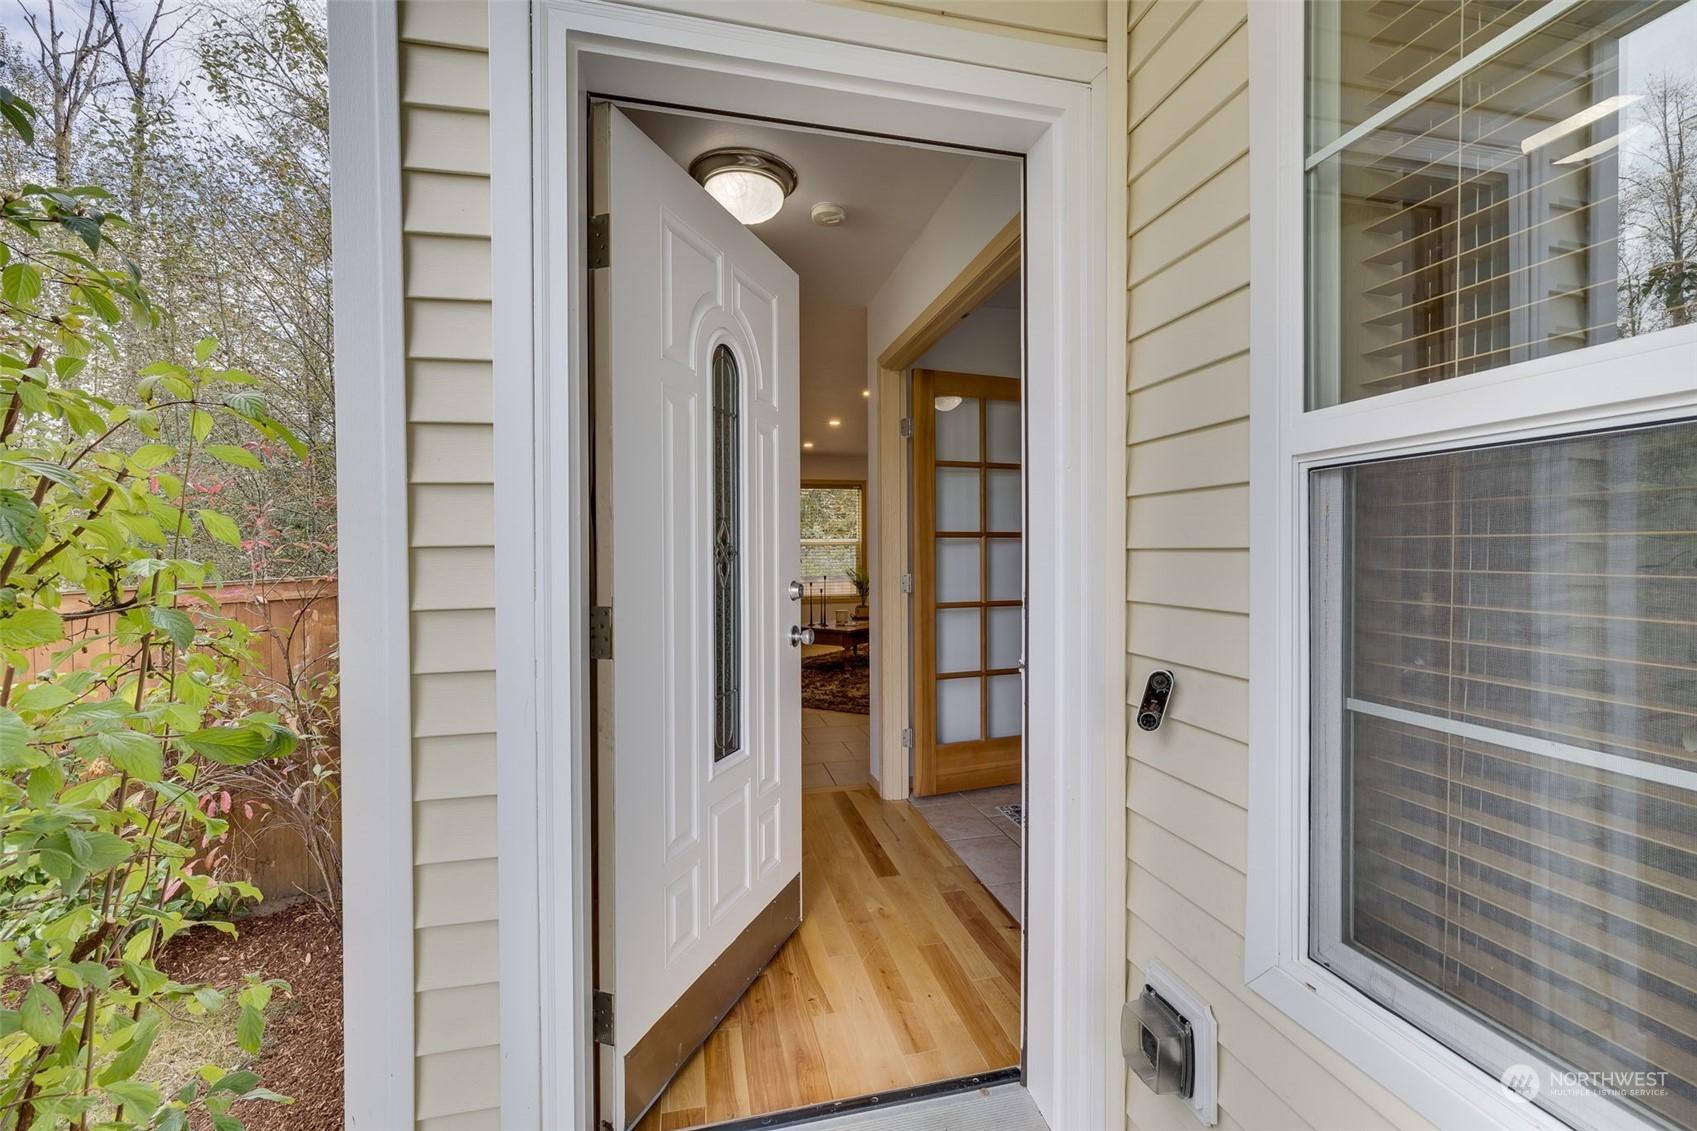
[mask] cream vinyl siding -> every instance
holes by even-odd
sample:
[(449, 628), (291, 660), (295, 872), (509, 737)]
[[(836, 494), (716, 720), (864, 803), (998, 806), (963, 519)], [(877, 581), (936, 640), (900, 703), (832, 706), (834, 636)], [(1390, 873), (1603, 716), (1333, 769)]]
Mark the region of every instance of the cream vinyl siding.
[[(1133, 689), (1157, 666), (1175, 670), (1176, 690), (1167, 724), (1154, 736), (1129, 728), (1128, 979), (1137, 989), (1146, 963), (1157, 958), (1211, 1002), (1220, 1035), (1220, 1127), (1255, 1129), (1426, 1127), (1419, 1116), (1244, 986), (1243, 971), (1248, 735), (1248, 537), (1249, 181), (1246, 4), (1238, 0), (1144, 0), (1130, 4), (1128, 20), (1128, 255), (1129, 473), (1128, 646)], [(1129, 1079), (1127, 1085), (1127, 1126), (1152, 1131), (1195, 1124), (1184, 1106)]]
[(433, 1131), (497, 1127), (499, 1095), (496, 822), (494, 731), (494, 575), (492, 514), (491, 291), (487, 21), (485, 4), (423, 0), (400, 5), (404, 264), (407, 311), (412, 624), (417, 1104), (418, 1126)]
[(824, 0), (873, 10), (905, 9), (890, 14), (949, 22), (958, 21), (981, 25), (980, 29), (1010, 34), (1040, 34), (1057, 42), (1087, 40), (1085, 46), (1105, 43), (1107, 34), (1107, 9), (1102, 0), (857, 0)]

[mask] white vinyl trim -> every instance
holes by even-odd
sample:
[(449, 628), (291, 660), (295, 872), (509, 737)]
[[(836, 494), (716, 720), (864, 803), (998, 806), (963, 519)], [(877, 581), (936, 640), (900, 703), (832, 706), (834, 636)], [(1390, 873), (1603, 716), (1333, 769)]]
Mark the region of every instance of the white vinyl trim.
[[(1123, 890), (1109, 892), (1109, 861), (1124, 851), (1124, 808), (1104, 796), (1106, 764), (1123, 758), (1124, 653), (1099, 611), (1124, 600), (1123, 504), (1124, 351), (1106, 339), (1125, 285), (1109, 254), (1112, 181), (1101, 141), (1110, 84), (1105, 54), (1053, 48), (1071, 69), (1092, 57), (1091, 84), (823, 39), (842, 17), (831, 5), (775, 5), (789, 29), (781, 32), (596, 0), (554, 0), (534, 6), (530, 22), (491, 14), (495, 256), (497, 463), (496, 472), (499, 800), (502, 817), (502, 1125), (590, 1126), (588, 793), (584, 633), (585, 357), (584, 110), (589, 92), (762, 115), (781, 104), (788, 119), (1027, 154), (1029, 351), (1034, 380), (1067, 380), (1034, 400), (1029, 426), (1031, 541), (1032, 612), (1030, 726), (1051, 752), (1027, 786), (1031, 806), (1058, 818), (1034, 825), (1028, 852), (1026, 1084), (1052, 1127), (1102, 1127), (1119, 1117), (1109, 1078), (1117, 1072), (1111, 1013), (1123, 988)], [(964, 59), (1002, 50), (999, 36), (925, 27), (931, 49)], [(858, 35), (878, 43), (907, 43), (916, 25), (901, 17), (856, 13)]]
[(414, 1000), (413, 863), (406, 383), (401, 229), (402, 219), (397, 12), (394, 0), (331, 0), (328, 11), (332, 183), (339, 536), (341, 727), (345, 757), (342, 768), (343, 840), (345, 1106), (347, 1127), (375, 1131), (412, 1126), (414, 1110)]
[(1305, 413), (1304, 4), (1268, 1), (1248, 5), (1251, 126), (1250, 742), (1245, 980), (1250, 987), (1439, 1127), (1560, 1129), (1566, 1124), (1535, 1105), (1512, 1101), (1497, 1080), (1309, 958), (1310, 734), (1309, 472), (1325, 466), (1690, 416), (1697, 399), (1689, 374), (1697, 327), (1666, 330)]
[(1541, 738), (1441, 717), (1351, 697), (1344, 702), (1348, 710), (1461, 738), (1513, 749), (1551, 759), (1589, 767), (1646, 781), (1697, 791), (1697, 773), (1658, 763), (1625, 757)]
[(498, 503), (495, 514), (498, 851), (499, 899), (501, 1127), (541, 1127), (540, 1111), (553, 1097), (584, 1095), (589, 1079), (570, 1072), (544, 1073), (542, 1051), (559, 1041), (561, 1031), (588, 1031), (588, 999), (540, 999), (533, 977), (546, 967), (548, 954), (578, 954), (584, 925), (571, 877), (547, 899), (538, 870), (518, 862), (537, 861), (545, 838), (580, 836), (579, 851), (587, 851), (587, 822), (551, 826), (542, 817), (540, 798), (555, 774), (568, 770), (547, 757), (550, 750), (579, 739), (544, 729), (557, 718), (537, 711), (549, 687), (564, 687), (571, 698), (558, 720), (586, 719), (580, 651), (558, 645), (575, 639), (589, 602), (583, 564), (561, 550), (560, 606), (546, 610), (539, 604), (538, 579), (563, 536), (570, 545), (584, 529), (574, 468), (563, 476), (560, 513), (548, 513), (542, 492), (520, 491), (509, 506), (500, 505), (502, 493), (534, 479), (540, 441), (536, 434), (552, 389), (547, 383), (531, 384), (536, 302), (500, 301), (505, 289), (541, 296), (547, 281), (528, 240), (533, 199), (531, 4), (495, 1), (488, 5), (490, 105), (501, 109), (490, 118), (492, 261), (500, 266), (492, 312), (494, 478)]

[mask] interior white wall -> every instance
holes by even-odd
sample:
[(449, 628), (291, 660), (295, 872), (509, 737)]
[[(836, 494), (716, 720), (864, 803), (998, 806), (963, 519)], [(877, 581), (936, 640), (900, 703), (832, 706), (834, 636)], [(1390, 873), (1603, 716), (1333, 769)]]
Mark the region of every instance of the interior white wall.
[(1018, 310), (983, 307), (968, 315), (946, 336), (916, 362), (914, 367), (1013, 378), (1020, 378), (1022, 357), (1021, 342), (1022, 316)]
[(804, 453), (801, 457), (801, 480), (854, 480), (863, 482), (867, 479), (868, 467), (866, 455), (862, 452), (849, 454), (821, 454)]
[[(868, 306), (866, 316), (866, 386), (872, 393), (866, 401), (868, 489), (867, 496), (868, 562), (878, 562), (883, 534), (878, 506), (877, 471), (880, 464), (877, 428), (879, 393), (877, 358), (896, 340), (1021, 210), (1023, 201), (1023, 164), (1016, 159), (984, 158), (973, 161)], [(876, 680), (871, 688), (871, 743), (869, 771), (877, 778), (880, 767), (884, 703)], [(875, 590), (871, 595), (875, 624), (881, 594)], [(905, 538), (905, 530), (894, 524), (890, 535)]]
[(1018, 160), (984, 157), (970, 165), (910, 249), (869, 304), (867, 312), (867, 349), (870, 365), (891, 344), (1021, 209), (1022, 167)]

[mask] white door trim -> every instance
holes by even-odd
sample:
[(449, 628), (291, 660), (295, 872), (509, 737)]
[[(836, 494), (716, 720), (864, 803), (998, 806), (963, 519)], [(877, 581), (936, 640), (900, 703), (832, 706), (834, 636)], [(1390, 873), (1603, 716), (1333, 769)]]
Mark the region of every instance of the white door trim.
[[(587, 728), (585, 348), (584, 106), (593, 91), (1025, 153), (1031, 404), (1029, 420), (1030, 734), (1043, 736), (1027, 785), (1034, 821), (1029, 831), (1025, 1082), (1052, 1127), (1102, 1127), (1117, 1119), (1118, 1057), (1111, 1020), (1123, 990), (1124, 889), (1110, 887), (1124, 843), (1124, 798), (1105, 796), (1110, 762), (1123, 760), (1125, 656), (1114, 622), (1124, 615), (1124, 350), (1108, 340), (1123, 303), (1123, 276), (1113, 272), (1114, 181), (1101, 118), (1115, 104), (1102, 54), (1088, 84), (795, 34), (800, 12), (829, 5), (786, 6), (791, 31), (779, 32), (594, 0), (490, 4), (494, 250), (498, 783), (500, 815), (501, 1087), (503, 1127), (591, 1126), (588, 732)], [(950, 29), (948, 52), (961, 58), (1006, 57), (1005, 38)], [(911, 21), (882, 16), (881, 43), (905, 42)]]
[(337, 0), (329, 5), (329, 75), (335, 114), (331, 123), (336, 387), (338, 445), (341, 731), (346, 757), (342, 769), (344, 877), (345, 993), (344, 1021), (346, 1125), (363, 1130), (413, 1125), (415, 1093), (411, 699), (406, 381), (401, 231), (402, 211), (397, 12), (394, 0)]

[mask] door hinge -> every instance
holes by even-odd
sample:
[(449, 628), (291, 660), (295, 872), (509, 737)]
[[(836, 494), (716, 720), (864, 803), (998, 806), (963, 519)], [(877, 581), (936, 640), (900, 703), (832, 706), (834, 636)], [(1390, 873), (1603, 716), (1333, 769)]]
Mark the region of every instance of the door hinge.
[(905, 573), (901, 575), (900, 584), (901, 593), (910, 594), (914, 592), (914, 579), (912, 573)]
[(589, 221), (587, 254), (589, 269), (593, 270), (610, 267), (610, 214), (602, 213), (592, 216)]
[(593, 995), (592, 1010), (592, 1036), (595, 1043), (605, 1045), (614, 1045), (614, 1006), (612, 993), (596, 990)]
[(613, 639), (612, 610), (610, 606), (595, 606), (590, 609), (589, 622), (589, 652), (591, 660), (609, 660), (613, 658)]
[(899, 433), (902, 438), (911, 438), (913, 435), (914, 426), (912, 418), (902, 418), (899, 425)]
[(914, 746), (914, 732), (912, 728), (905, 728), (901, 734), (901, 744), (903, 748), (910, 749)]

